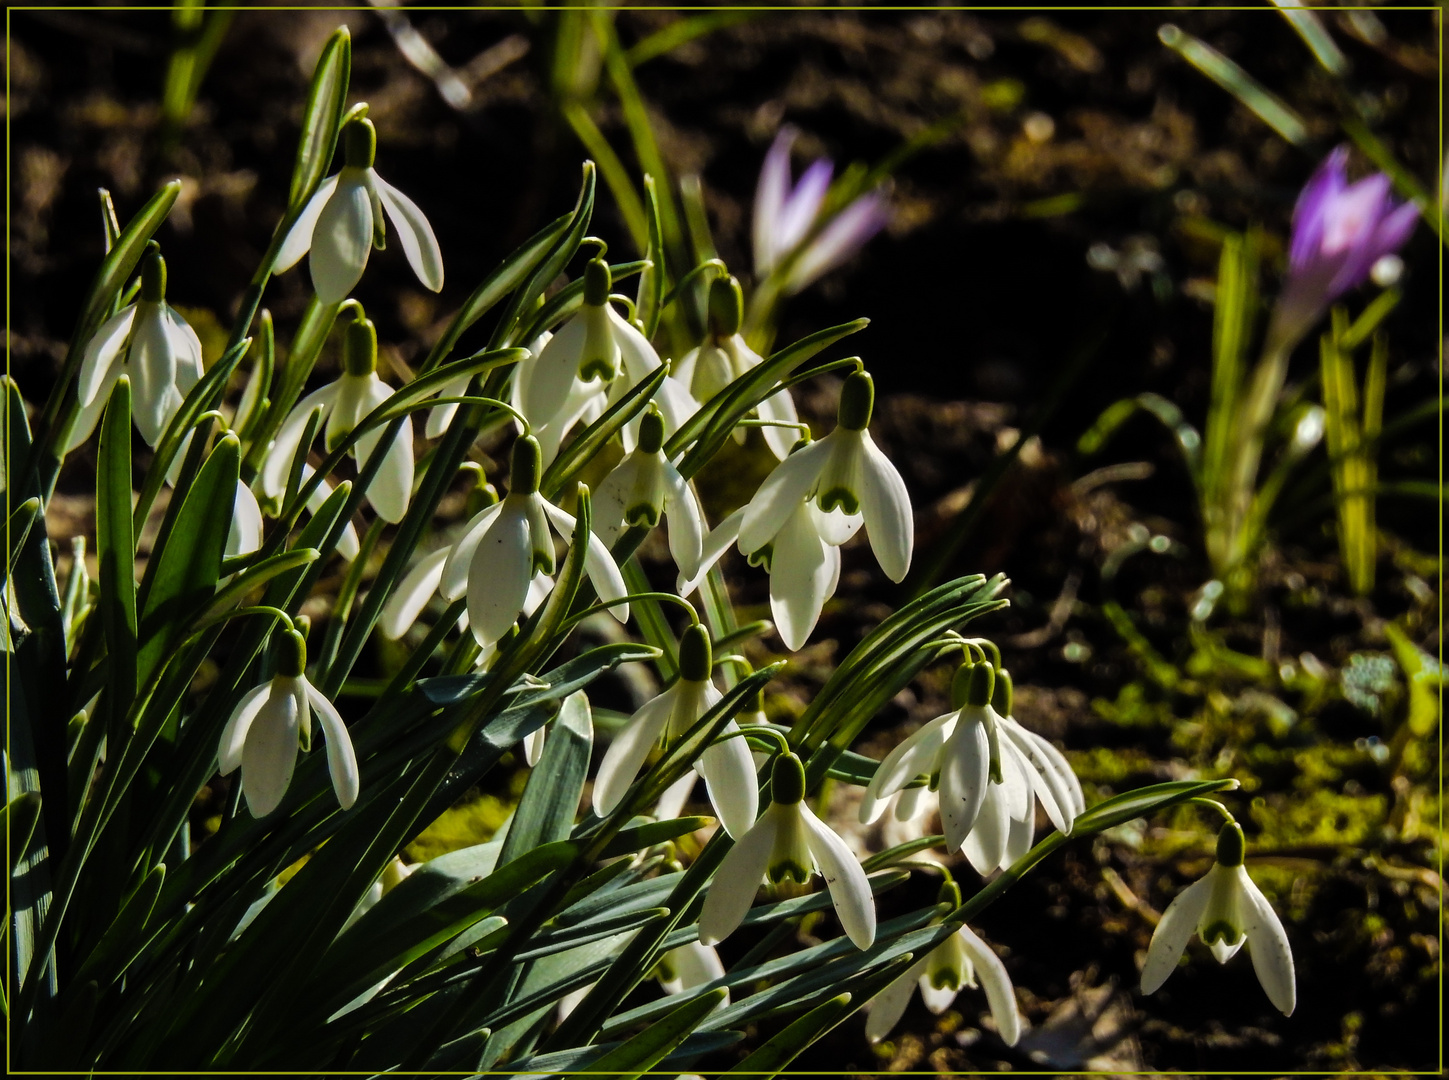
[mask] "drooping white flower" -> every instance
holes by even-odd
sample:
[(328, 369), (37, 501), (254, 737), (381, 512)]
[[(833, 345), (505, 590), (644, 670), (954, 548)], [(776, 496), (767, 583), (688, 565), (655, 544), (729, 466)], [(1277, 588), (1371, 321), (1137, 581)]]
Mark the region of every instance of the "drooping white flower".
[(132, 415), (137, 429), (150, 447), (156, 446), (185, 397), (203, 375), (201, 347), (195, 331), (166, 303), (167, 270), (164, 259), (153, 250), (142, 261), (140, 298), (104, 322), (83, 349), (77, 389), (80, 410), (64, 443), (67, 452), (84, 443), (93, 431), (120, 374), (129, 375), (132, 389)]
[[(325, 425), (324, 444), (330, 449), (347, 436), (362, 419), (394, 393), (376, 374), (377, 342), (373, 321), (359, 317), (347, 327), (344, 343), (344, 373), (336, 380), (305, 396), (289, 413), (280, 428), (261, 470), (261, 488), (269, 499), (283, 496), (296, 453), (307, 451), (300, 444), (312, 412), (321, 409)], [(410, 500), (414, 474), (412, 418), (405, 418), (400, 429), (386, 451), (380, 467), (367, 492), (368, 500), (381, 518), (394, 523), (402, 520)], [(360, 436), (349, 452), (361, 468), (366, 465), (387, 430), (381, 425)]]
[(1218, 836), (1216, 861), (1207, 875), (1184, 890), (1170, 903), (1154, 932), (1143, 969), (1141, 987), (1144, 994), (1154, 993), (1170, 977), (1194, 932), (1210, 948), (1216, 960), (1225, 964), (1246, 942), (1255, 972), (1271, 1003), (1286, 1015), (1292, 1015), (1296, 1002), (1295, 970), (1291, 950), (1279, 917), (1247, 873), (1243, 864), (1245, 844), (1241, 827), (1231, 821), (1224, 824)]
[(438, 242), (426, 217), (409, 198), (380, 177), (375, 171), (376, 133), (371, 121), (361, 118), (350, 121), (341, 132), (345, 164), (341, 171), (322, 182), (280, 247), (274, 269), (279, 274), (297, 263), (310, 250), (309, 264), (314, 290), (322, 304), (341, 304), (361, 279), (372, 247), (383, 248), (386, 235), (385, 217), (391, 220), (409, 263), (421, 284), (435, 293), (442, 289), (444, 274)]
[(794, 754), (777, 755), (772, 771), (772, 804), (725, 855), (706, 895), (699, 921), (699, 941), (712, 946), (730, 935), (744, 919), (763, 880), (777, 885), (788, 881), (805, 886), (816, 869), (824, 876), (835, 911), (848, 937), (859, 949), (866, 950), (875, 942), (876, 912), (867, 876), (844, 841), (804, 804), (805, 784), (803, 765)]
[(287, 630), (280, 634), (276, 675), (244, 696), (229, 718), (221, 736), (218, 754), (219, 774), (226, 776), (240, 767), (242, 788), (249, 809), (255, 818), (263, 818), (278, 807), (290, 784), (299, 747), (310, 747), (311, 717), (315, 709), (325, 735), (327, 759), (333, 788), (341, 808), (349, 810), (358, 796), (360, 780), (357, 760), (345, 723), (331, 702), (305, 678), (306, 640), (297, 631)]
[[(682, 356), (671, 375), (687, 388), (696, 402), (705, 403), (737, 379), (763, 362), (762, 357), (748, 346), (740, 332), (743, 319), (743, 299), (738, 280), (731, 278), (715, 280), (711, 285), (709, 299), (709, 326), (705, 342)], [(759, 419), (766, 422), (762, 432), (767, 444), (778, 460), (784, 460), (797, 440), (798, 415), (788, 389), (783, 388), (760, 402), (756, 409)], [(736, 441), (743, 441), (744, 431), (736, 429)]]
[[(978, 986), (978, 977), (1000, 1036), (1007, 1045), (1015, 1045), (1020, 1036), (1022, 1022), (1011, 981), (1003, 963), (983, 940), (963, 924), (948, 938), (904, 972), (873, 999), (866, 1023), (866, 1034), (872, 1043), (885, 1038), (899, 1021), (909, 1003), (913, 991), (919, 986), (923, 1002), (933, 1014), (939, 1015), (952, 1004), (961, 988)], [(957, 908), (960, 903), (960, 893), (954, 882), (946, 882), (940, 897)]]
[[(480, 645), (487, 646), (500, 640), (510, 629), (526, 604), (531, 582), (536, 572), (551, 576), (555, 570), (553, 532), (567, 543), (571, 542), (576, 519), (543, 498), (538, 491), (542, 471), (538, 442), (527, 434), (514, 442), (509, 493), (502, 501), (475, 514), (443, 566), (441, 592), (450, 602), (466, 594), (470, 626)], [(585, 570), (602, 601), (620, 600), (627, 592), (620, 570), (601, 540), (591, 530), (585, 555)], [(608, 609), (621, 623), (628, 619), (628, 605), (620, 603)]]
[[(664, 954), (660, 959), (655, 974), (666, 994), (675, 995), (724, 977), (726, 972), (717, 952), (713, 947), (694, 942), (689, 942)], [(719, 1007), (727, 1006), (730, 1000), (727, 988)]]
[[(620, 804), (654, 747), (674, 743), (723, 697), (711, 682), (712, 660), (708, 631), (695, 624), (684, 631), (679, 646), (679, 679), (670, 687), (641, 707), (615, 736), (600, 765), (591, 795), (597, 815), (606, 816)], [(706, 747), (693, 766), (704, 777), (709, 797), (724, 828), (732, 837), (741, 838), (754, 822), (759, 808), (755, 765), (743, 737), (733, 737)], [(722, 735), (740, 730), (733, 718), (723, 728)]]
[(638, 444), (600, 484), (594, 499), (593, 529), (610, 548), (626, 526), (655, 527), (663, 516), (668, 518), (668, 538), (671, 552), (682, 576), (692, 577), (698, 572), (704, 528), (703, 516), (692, 489), (663, 452), (664, 419), (652, 405), (641, 421)]
[(847, 515), (861, 514), (872, 549), (882, 569), (893, 582), (903, 580), (909, 568), (915, 537), (910, 499), (898, 471), (874, 443), (867, 429), (873, 408), (873, 382), (864, 371), (851, 374), (842, 390), (837, 426), (829, 435), (790, 454), (764, 481), (744, 511), (739, 534), (739, 548), (752, 555), (772, 543), (803, 500), (814, 502), (824, 514), (839, 508)]

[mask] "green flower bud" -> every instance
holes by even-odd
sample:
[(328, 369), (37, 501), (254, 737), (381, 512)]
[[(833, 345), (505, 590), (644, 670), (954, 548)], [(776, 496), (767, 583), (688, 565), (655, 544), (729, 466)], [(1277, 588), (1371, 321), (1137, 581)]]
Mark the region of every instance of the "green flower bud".
[(687, 628), (681, 637), (679, 649), (679, 664), (680, 678), (693, 682), (703, 682), (709, 679), (712, 669), (712, 655), (711, 644), (708, 632), (703, 626), (695, 624)]
[(1013, 696), (1013, 685), (1011, 677), (1008, 671), (1003, 668), (996, 671), (996, 679), (992, 697), (992, 707), (1002, 717), (1012, 716)]
[(838, 424), (849, 430), (862, 431), (868, 428), (872, 416), (874, 400), (873, 380), (867, 372), (859, 371), (852, 374), (847, 378), (843, 387), (838, 412)]
[(153, 251), (148, 253), (143, 262), (142, 266), (140, 298), (144, 301), (155, 303), (164, 302), (167, 286), (167, 270), (164, 258), (158, 253)]
[(293, 678), (301, 676), (305, 669), (307, 657), (306, 640), (301, 634), (291, 630), (285, 630), (280, 633), (277, 645), (277, 674), (282, 677)]
[(366, 169), (373, 167), (375, 161), (376, 143), (376, 131), (371, 121), (365, 118), (361, 118), (348, 122), (342, 133), (345, 165), (349, 167)]
[(737, 279), (732, 276), (726, 278), (716, 278), (711, 284), (708, 303), (712, 335), (721, 338), (728, 338), (739, 332), (743, 316), (743, 300), (741, 287)]
[(596, 258), (587, 262), (584, 273), (584, 305), (599, 307), (606, 304), (612, 288), (612, 280), (609, 265), (602, 259)]
[(953, 681), (953, 703), (958, 700), (962, 703), (957, 708), (965, 706), (983, 707), (991, 703), (994, 690), (995, 674), (990, 664), (984, 662), (975, 664), (962, 664)]
[(344, 367), (347, 374), (354, 376), (367, 376), (375, 373), (377, 362), (377, 337), (375, 325), (370, 319), (358, 318), (348, 325), (344, 338)]
[(542, 470), (541, 461), (541, 450), (538, 442), (532, 435), (523, 435), (516, 440), (512, 452), (510, 478), (510, 494), (532, 495), (539, 490)]
[(802, 762), (795, 754), (787, 752), (777, 756), (773, 763), (771, 777), (771, 788), (772, 798), (775, 803), (786, 805), (796, 804), (802, 801), (805, 793), (805, 775)]
[(664, 420), (657, 407), (652, 405), (641, 419), (637, 448), (640, 453), (650, 455), (660, 452), (664, 442)]
[(465, 503), (464, 518), (470, 519), (484, 509), (497, 503), (499, 498), (496, 488), (489, 482), (480, 470), (476, 483), (468, 493)]
[(1234, 821), (1229, 821), (1222, 826), (1218, 836), (1216, 854), (1217, 863), (1225, 867), (1236, 867), (1244, 864), (1245, 840), (1241, 827)]

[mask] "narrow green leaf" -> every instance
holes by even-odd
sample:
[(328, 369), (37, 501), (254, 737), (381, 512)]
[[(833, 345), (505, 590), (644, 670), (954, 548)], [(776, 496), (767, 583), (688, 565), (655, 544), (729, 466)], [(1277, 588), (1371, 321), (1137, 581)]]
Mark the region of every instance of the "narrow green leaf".
[[(724, 1075), (748, 1075), (769, 1078), (774, 1077), (805, 1049), (848, 1017), (858, 1006), (852, 1004), (852, 994), (844, 993), (832, 998), (795, 1021), (766, 1042)], [(912, 954), (908, 954), (902, 966), (910, 963)]]
[(657, 180), (647, 172), (643, 179), (648, 217), (648, 243), (645, 255), (648, 264), (641, 274), (636, 297), (636, 312), (646, 338), (653, 338), (656, 333), (663, 310), (663, 300), (667, 276)]
[(1159, 39), (1232, 96), (1287, 141), (1297, 146), (1305, 146), (1309, 140), (1308, 128), (1302, 119), (1284, 102), (1265, 88), (1239, 65), (1201, 40), (1171, 24), (1164, 24), (1158, 31)]
[(40, 814), (41, 806), (41, 795), (33, 791), (20, 794), (3, 809), (11, 862), (11, 874), (15, 873), (28, 847)]
[(718, 988), (686, 1003), (589, 1065), (589, 1072), (615, 1076), (622, 1080), (634, 1080), (659, 1062), (686, 1039), (702, 1021), (723, 1002), (728, 992)]
[(303, 116), (302, 130), (288, 196), (289, 218), (298, 214), (320, 183), (332, 158), (345, 108), (350, 74), (350, 32), (346, 26), (340, 26), (328, 39), (315, 67)]
[(100, 593), (98, 607), (108, 658), (107, 699), (108, 729), (113, 753), (117, 753), (122, 737), (121, 726), (136, 695), (141, 676), (138, 671), (137, 591), (134, 576), (135, 541), (132, 530), (131, 481), (131, 391), (129, 377), (124, 375), (117, 380), (104, 414), (100, 439), (96, 486), (97, 543)]
[(79, 980), (104, 979), (108, 984), (119, 976), (144, 948), (148, 939), (160, 930), (159, 926), (149, 924), (153, 909), (165, 879), (165, 863), (154, 867), (127, 899), (111, 925), (101, 937), (74, 977)]
[(560, 451), (543, 476), (540, 487), (547, 498), (556, 499), (570, 481), (596, 456), (606, 443), (630, 421), (647, 407), (668, 373), (668, 368), (662, 365), (634, 387)]
[(696, 816), (658, 821), (623, 829), (606, 845), (600, 857), (611, 858), (640, 851), (678, 838), (709, 826), (716, 820), (706, 816)]
[(592, 718), (587, 697), (583, 691), (577, 691), (562, 702), (557, 718), (548, 730), (543, 755), (531, 772), (510, 826), (499, 859), (506, 865), (539, 845), (566, 839), (572, 829), (587, 775), (593, 740)]

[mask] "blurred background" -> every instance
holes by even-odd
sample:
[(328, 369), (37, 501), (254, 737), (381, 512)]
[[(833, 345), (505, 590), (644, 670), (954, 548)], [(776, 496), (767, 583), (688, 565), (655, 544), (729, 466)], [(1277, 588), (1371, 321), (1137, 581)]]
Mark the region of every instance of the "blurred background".
[[(1382, 435), (1367, 445), (1375, 473), (1365, 572), (1347, 573), (1333, 429), (1286, 467), (1243, 594), (1230, 604), (1206, 554), (1198, 498), (1171, 429), (1141, 411), (1106, 435), (1097, 418), (1117, 401), (1151, 392), (1202, 431), (1212, 402), (1216, 284), (1224, 238), (1259, 229), (1264, 303), (1279, 290), (1294, 198), (1318, 162), (1358, 124), (1351, 176), (1366, 174), (1376, 145), (1439, 206), (1438, 15), (1429, 11), (1325, 12), (1322, 20), (1348, 67), (1333, 74), (1278, 11), (1173, 11), (1171, 22), (1276, 96), (1300, 126), (1289, 139), (1250, 107), (1252, 85), (1213, 83), (1199, 54), (1163, 44), (1163, 12), (628, 11), (585, 26), (576, 12), (415, 10), (378, 5), (370, 10), (23, 11), (9, 17), (10, 370), (30, 403), (45, 400), (103, 248), (96, 188), (109, 189), (123, 223), (166, 178), (182, 177), (183, 193), (159, 237), (171, 268), (169, 298), (197, 330), (212, 361), (284, 205), (307, 79), (326, 37), (341, 21), (353, 31), (352, 92), (378, 127), (378, 170), (427, 213), (442, 245), (448, 281), (440, 296), (422, 291), (396, 249), (381, 254), (358, 289), (396, 381), (420, 359), (482, 275), (540, 225), (573, 205), (581, 160), (608, 146), (636, 187), (646, 153), (640, 114), (672, 181), (697, 176), (714, 244), (731, 271), (749, 283), (751, 207), (761, 160), (783, 123), (796, 126), (795, 171), (819, 156), (883, 176), (891, 224), (850, 260), (779, 308), (778, 343), (864, 315), (872, 325), (852, 339), (879, 387), (874, 436), (903, 472), (917, 510), (917, 560), (904, 587), (886, 581), (858, 540), (815, 636), (765, 702), (771, 719), (789, 722), (852, 644), (913, 592), (959, 574), (1006, 572), (1012, 607), (972, 627), (998, 642), (1017, 683), (1016, 718), (1064, 746), (1092, 799), (1156, 780), (1233, 775), (1244, 783), (1233, 805), (1249, 834), (1249, 868), (1284, 917), (1298, 964), (1299, 1009), (1284, 1019), (1259, 992), (1245, 956), (1219, 968), (1203, 949), (1152, 999), (1136, 994), (1137, 970), (1162, 907), (1211, 863), (1213, 824), (1192, 813), (1121, 827), (1044, 865), (979, 926), (1003, 954), (1033, 1029), (1008, 1049), (977, 1019), (985, 1004), (968, 993), (939, 1018), (915, 1004), (890, 1040), (871, 1048), (853, 1021), (807, 1052), (796, 1067), (835, 1070), (1428, 1070), (1436, 1063), (1443, 885), (1440, 816), (1441, 560), (1439, 238), (1423, 223), (1404, 250), (1397, 305), (1383, 323)], [(947, 705), (947, 671), (896, 698), (859, 749), (878, 756)], [(50, 513), (52, 539), (93, 532), (93, 445), (71, 456)], [(769, 463), (746, 447), (703, 474), (700, 488), (712, 520), (743, 502)], [(277, 277), (265, 297), (285, 343), (309, 296), (304, 270)], [(1291, 361), (1287, 395), (1300, 405), (1326, 402), (1313, 334)], [(626, 216), (606, 191), (592, 225), (617, 258), (634, 257)], [(739, 559), (730, 574), (742, 616), (768, 617), (766, 583)], [(509, 789), (473, 793), (460, 818), (485, 831), (511, 798)], [(802, 416), (828, 431), (838, 382), (798, 392)], [(845, 805), (834, 822), (865, 851), (882, 846)], [(1344, 299), (1355, 317), (1382, 290), (1370, 285)], [(421, 853), (478, 841), (441, 830)], [(924, 881), (900, 909), (930, 901), (936, 884)], [(979, 880), (964, 862), (953, 868), (967, 891)]]

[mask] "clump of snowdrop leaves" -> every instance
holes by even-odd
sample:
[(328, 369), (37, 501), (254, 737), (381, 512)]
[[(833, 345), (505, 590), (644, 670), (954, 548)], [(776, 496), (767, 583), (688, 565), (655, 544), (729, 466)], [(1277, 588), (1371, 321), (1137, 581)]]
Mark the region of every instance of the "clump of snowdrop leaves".
[(338, 304), (345, 300), (362, 278), (372, 248), (385, 248), (387, 219), (391, 220), (409, 263), (420, 283), (435, 293), (442, 289), (444, 274), (440, 249), (428, 219), (408, 197), (381, 178), (373, 167), (376, 153), (376, 131), (371, 121), (362, 116), (347, 123), (341, 134), (345, 164), (341, 171), (323, 181), (298, 218), (278, 252), (274, 271), (286, 271), (310, 251), (309, 266), (314, 289), (322, 304)]
[[(324, 443), (330, 451), (349, 434), (367, 414), (391, 397), (393, 391), (377, 376), (377, 338), (374, 323), (360, 314), (347, 326), (344, 341), (344, 372), (338, 379), (308, 394), (291, 410), (278, 432), (261, 473), (262, 492), (273, 500), (282, 497), (295, 456), (308, 450), (300, 445), (313, 411), (320, 411), (324, 425)], [(414, 476), (414, 464), (411, 419), (407, 419), (384, 453), (380, 469), (368, 489), (367, 498), (380, 517), (389, 522), (400, 521), (408, 508)], [(385, 433), (381, 426), (361, 434), (349, 451), (361, 467), (367, 465)]]
[(1259, 981), (1273, 1005), (1286, 1015), (1291, 1015), (1297, 1002), (1293, 956), (1280, 919), (1243, 867), (1245, 843), (1241, 827), (1231, 819), (1222, 825), (1218, 838), (1215, 863), (1207, 875), (1179, 894), (1167, 908), (1153, 934), (1142, 973), (1141, 987), (1143, 994), (1154, 994), (1172, 974), (1194, 932), (1207, 945), (1220, 963), (1225, 963), (1246, 943)]
[(184, 398), (202, 375), (201, 344), (192, 328), (166, 303), (167, 265), (153, 244), (142, 262), (140, 296), (102, 324), (84, 348), (78, 383), (79, 411), (63, 448), (66, 452), (82, 445), (94, 430), (117, 379), (123, 374), (130, 376), (132, 413), (136, 427), (149, 446), (155, 447)]
[(218, 771), (225, 777), (240, 767), (243, 793), (253, 817), (262, 818), (273, 812), (280, 804), (292, 780), (298, 749), (310, 749), (311, 714), (315, 709), (325, 735), (328, 765), (334, 792), (343, 810), (350, 809), (359, 794), (360, 779), (358, 765), (347, 727), (331, 702), (309, 682), (304, 672), (306, 664), (306, 639), (294, 630), (282, 630), (278, 636), (277, 674), (269, 681), (253, 689), (237, 704), (222, 733), (218, 753)]
[(850, 940), (861, 950), (868, 949), (875, 940), (876, 918), (874, 899), (864, 871), (842, 839), (804, 803), (805, 775), (799, 758), (788, 752), (776, 756), (771, 775), (771, 805), (726, 854), (700, 913), (700, 943), (714, 946), (739, 928), (763, 879), (774, 885), (806, 886), (817, 869), (824, 877), (837, 915)]

